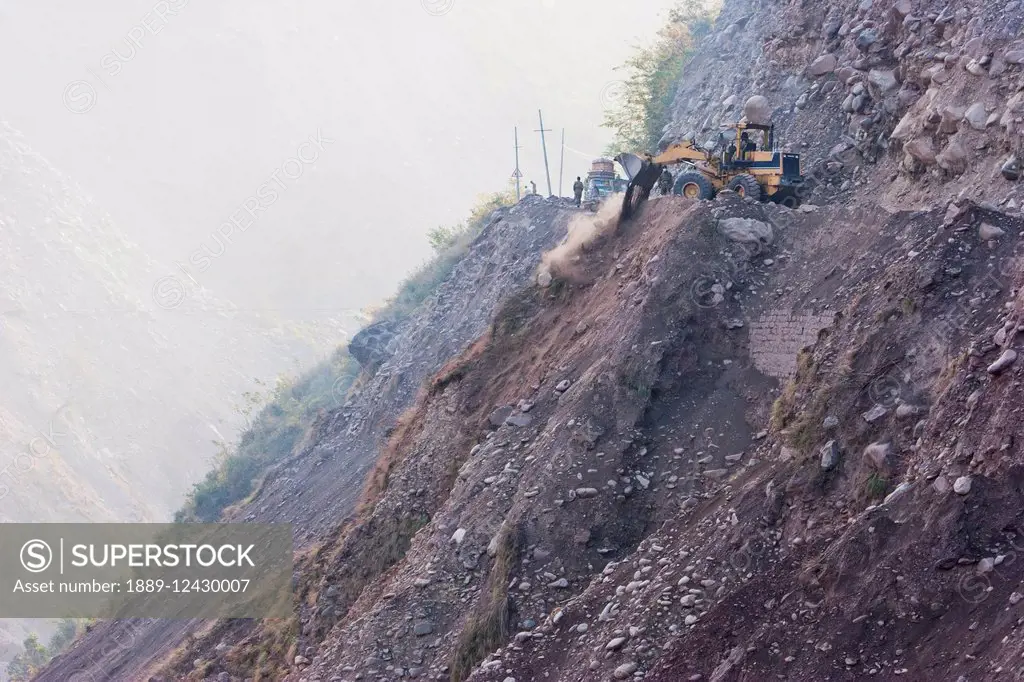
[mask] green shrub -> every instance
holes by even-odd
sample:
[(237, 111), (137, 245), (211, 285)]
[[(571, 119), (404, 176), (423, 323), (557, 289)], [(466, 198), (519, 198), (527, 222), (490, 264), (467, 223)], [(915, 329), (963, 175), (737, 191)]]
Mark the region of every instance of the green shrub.
[(889, 482), (887, 478), (877, 473), (872, 473), (867, 479), (865, 488), (867, 496), (871, 499), (876, 499), (884, 497), (888, 493)]
[[(332, 358), (321, 363), (292, 382), (283, 379), (268, 393), (253, 392), (246, 394), (246, 405), (240, 409), (248, 424), (233, 452), (222, 442), (217, 466), (192, 488), (183, 507), (175, 516), (175, 522), (213, 522), (219, 520), (224, 509), (247, 498), (270, 466), (289, 456), (321, 410), (337, 407), (359, 375), (359, 366), (342, 347)], [(259, 404), (263, 405), (253, 418), (251, 413)]]
[(26, 682), (34, 677), (52, 658), (65, 651), (81, 633), (85, 631), (85, 621), (71, 618), (65, 618), (58, 621), (57, 628), (46, 646), (40, 644), (37, 634), (30, 634), (23, 642), (23, 651), (15, 656), (8, 664), (6, 668), (7, 678), (12, 682)]

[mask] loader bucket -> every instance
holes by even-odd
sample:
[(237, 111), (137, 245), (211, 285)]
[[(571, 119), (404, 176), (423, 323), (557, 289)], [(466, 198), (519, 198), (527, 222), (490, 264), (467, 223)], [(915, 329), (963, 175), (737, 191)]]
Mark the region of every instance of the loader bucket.
[(649, 196), (660, 176), (663, 170), (661, 166), (650, 162), (636, 155), (628, 153), (624, 153), (617, 156), (615, 160), (622, 166), (629, 180), (629, 184), (626, 191), (620, 216), (620, 221), (628, 220)]
[(632, 180), (641, 172), (645, 163), (644, 159), (634, 154), (628, 153), (622, 153), (615, 157), (615, 160), (621, 165), (625, 172), (627, 179)]

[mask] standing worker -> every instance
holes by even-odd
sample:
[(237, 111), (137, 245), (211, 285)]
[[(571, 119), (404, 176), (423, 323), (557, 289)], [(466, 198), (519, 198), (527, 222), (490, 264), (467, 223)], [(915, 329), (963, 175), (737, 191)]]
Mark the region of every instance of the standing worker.
[(580, 177), (578, 176), (573, 186), (575, 205), (580, 208), (581, 204), (582, 197), (584, 190), (584, 185), (582, 182)]
[(536, 184), (535, 182), (531, 180), (530, 183), (532, 190), (532, 194), (536, 195), (537, 193), (537, 189)]
[(665, 167), (659, 179), (659, 187), (661, 195), (666, 196), (671, 193), (673, 182), (672, 173)]

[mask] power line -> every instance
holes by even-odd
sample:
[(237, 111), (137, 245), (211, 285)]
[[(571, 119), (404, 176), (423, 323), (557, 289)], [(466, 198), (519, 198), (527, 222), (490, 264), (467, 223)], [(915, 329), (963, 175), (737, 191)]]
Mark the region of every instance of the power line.
[(559, 196), (562, 197), (563, 179), (564, 160), (565, 146), (565, 130), (563, 127), (561, 138), (561, 153), (559, 173)]
[(540, 125), (540, 129), (533, 132), (539, 132), (541, 136), (547, 182), (548, 196), (553, 195), (547, 153), (546, 149), (545, 132), (550, 132), (550, 129), (545, 129), (543, 124), (542, 113), (539, 108), (538, 113)]
[(522, 174), (520, 170), (519, 161), (519, 150), (521, 147), (518, 143), (518, 128), (514, 127), (515, 143), (514, 147), (516, 164), (513, 174), (516, 182), (516, 193), (517, 203), (521, 198), (521, 191), (520, 186)]

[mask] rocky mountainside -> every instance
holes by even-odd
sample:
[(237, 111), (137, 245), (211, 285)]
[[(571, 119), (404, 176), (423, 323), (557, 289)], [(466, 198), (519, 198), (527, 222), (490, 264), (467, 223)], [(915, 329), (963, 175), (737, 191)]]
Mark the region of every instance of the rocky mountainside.
[[(368, 366), (360, 394), (320, 422), (303, 451), (277, 471), (236, 519), (296, 521), (298, 613), (295, 623), (106, 624), (97, 627), (38, 679), (61, 680), (78, 671), (106, 680), (287, 680), (293, 682), (418, 679), (529, 682), (544, 680), (995, 680), (1024, 676), (1019, 631), (1024, 572), (1016, 552), (1024, 526), (1021, 486), (1022, 250), (1017, 135), (1024, 120), (1019, 3), (768, 2), (730, 0), (684, 73), (665, 140), (714, 135), (719, 123), (747, 114), (772, 118), (783, 141), (802, 155), (812, 188), (800, 210), (747, 202), (727, 191), (712, 202), (654, 198), (626, 225), (531, 198), (495, 218), (459, 269), (407, 327), (368, 329), (352, 351)], [(543, 257), (572, 222), (566, 245)]]

